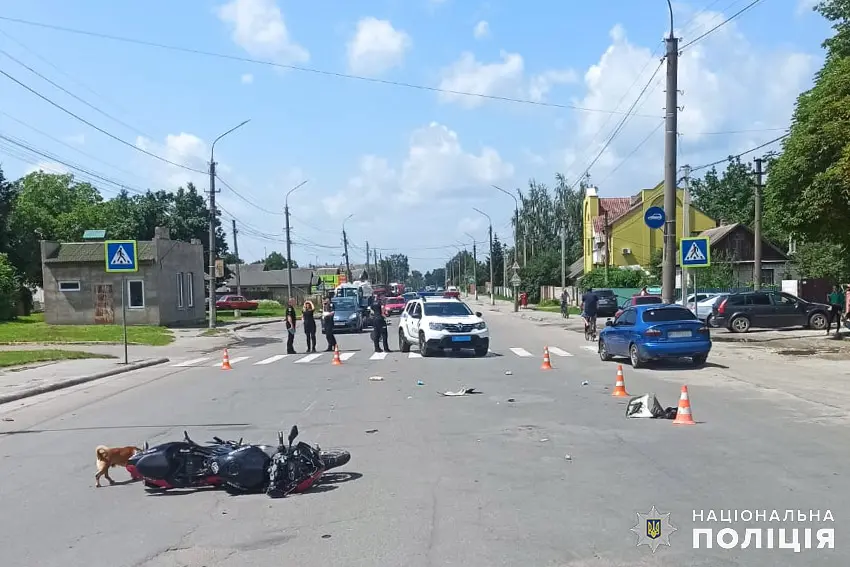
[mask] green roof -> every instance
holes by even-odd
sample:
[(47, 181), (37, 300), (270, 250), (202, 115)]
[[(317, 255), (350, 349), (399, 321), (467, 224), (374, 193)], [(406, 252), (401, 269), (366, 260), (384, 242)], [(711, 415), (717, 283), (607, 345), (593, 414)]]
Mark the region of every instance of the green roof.
[[(92, 262), (105, 263), (105, 244), (102, 242), (87, 242), (85, 243), (60, 243), (57, 249), (51, 254), (45, 258), (45, 262), (50, 263), (83, 263)], [(138, 241), (138, 258), (139, 262), (154, 261), (156, 258), (156, 251), (154, 243), (150, 241)]]

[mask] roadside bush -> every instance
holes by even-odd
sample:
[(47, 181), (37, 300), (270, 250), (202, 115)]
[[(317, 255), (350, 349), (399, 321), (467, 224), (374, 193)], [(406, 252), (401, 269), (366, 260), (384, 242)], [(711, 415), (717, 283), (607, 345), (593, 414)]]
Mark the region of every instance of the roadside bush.
[(549, 299), (545, 299), (540, 301), (538, 305), (541, 307), (551, 307), (560, 306), (560, 302), (559, 300)]
[(20, 286), (20, 280), (17, 272), (10, 262), (6, 254), (0, 252), (0, 321), (6, 321), (14, 319), (17, 315), (18, 302)]
[(273, 300), (264, 299), (258, 301), (258, 308), (267, 310), (282, 309), (283, 307), (279, 301)]

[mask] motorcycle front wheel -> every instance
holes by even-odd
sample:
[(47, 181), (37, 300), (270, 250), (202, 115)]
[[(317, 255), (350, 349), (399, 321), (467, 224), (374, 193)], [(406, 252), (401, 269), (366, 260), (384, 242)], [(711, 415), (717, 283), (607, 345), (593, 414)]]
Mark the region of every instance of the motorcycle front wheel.
[(326, 471), (345, 465), (350, 461), (351, 456), (349, 452), (344, 450), (332, 450), (324, 451), (324, 450), (320, 452), (320, 457), (325, 466)]

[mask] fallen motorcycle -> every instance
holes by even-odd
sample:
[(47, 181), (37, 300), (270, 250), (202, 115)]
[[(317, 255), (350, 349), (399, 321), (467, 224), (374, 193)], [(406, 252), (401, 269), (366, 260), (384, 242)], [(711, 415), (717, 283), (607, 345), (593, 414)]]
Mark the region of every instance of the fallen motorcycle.
[[(282, 451), (289, 452), (293, 448), (284, 446), (281, 433), (278, 447), (259, 444), (243, 444), (242, 438), (238, 441), (225, 441), (217, 437), (207, 445), (196, 444), (184, 430), (184, 441), (170, 442), (151, 447), (146, 443), (143, 451), (131, 458), (128, 464), (128, 472), (142, 477), (147, 488), (165, 490), (179, 488), (195, 488), (211, 486), (221, 486), (231, 492), (240, 493), (269, 491), (273, 460)], [(299, 442), (298, 449), (304, 444), (313, 451), (322, 471), (342, 466), (350, 460), (350, 454), (346, 451), (324, 451)], [(298, 490), (307, 490), (319, 476)], [(307, 474), (308, 470), (300, 466), (300, 474)], [(297, 437), (297, 427), (293, 426), (293, 431)]]

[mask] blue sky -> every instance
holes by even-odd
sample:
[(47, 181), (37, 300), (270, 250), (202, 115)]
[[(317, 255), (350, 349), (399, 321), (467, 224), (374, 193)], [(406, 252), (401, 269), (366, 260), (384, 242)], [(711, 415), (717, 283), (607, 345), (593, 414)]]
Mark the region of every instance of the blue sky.
[[(62, 112), (4, 77), (0, 77), (0, 133), (115, 183), (72, 170), (111, 196), (119, 183), (134, 189), (173, 189), (189, 180), (206, 190), (206, 176), (168, 165), (128, 147), (137, 146), (193, 169), (205, 170), (212, 138), (248, 118), (251, 122), (216, 144), (216, 159), (224, 185), (219, 196), (227, 226), (234, 216), (240, 226), (240, 252), (250, 261), (282, 249), (284, 194), (303, 180), (310, 181), (291, 195), (294, 258), (300, 263), (340, 261), (343, 219), (352, 244), (351, 261), (361, 261), (366, 241), (383, 253), (406, 252), (414, 268), (424, 270), (443, 265), (460, 241), (486, 240), (486, 220), (471, 209), (475, 206), (491, 215), (495, 231), (509, 242), (512, 200), (489, 186), (524, 187), (530, 177), (552, 184), (555, 171), (576, 180), (599, 154), (589, 174), (603, 196), (626, 196), (662, 180), (663, 130), (654, 130), (663, 114), (663, 67), (651, 83), (669, 18), (664, 0), (529, 3), (467, 0), (406, 0), (306, 2), (255, 0), (108, 2), (104, 0), (0, 0), (0, 16), (283, 64), (438, 88), (513, 98), (540, 104), (497, 101), (166, 50), (0, 20), (0, 48), (101, 111), (97, 112), (0, 53), (0, 68), (45, 96), (128, 143), (124, 145)], [(829, 34), (828, 24), (799, 0), (766, 0), (682, 52), (680, 63), (680, 164), (700, 165), (753, 147), (783, 134), (799, 91), (808, 87), (823, 58), (819, 43)], [(701, 0), (675, 4), (677, 34), (685, 45), (748, 4), (750, 0)], [(39, 167), (56, 172), (67, 167), (6, 142), (0, 146), (0, 162), (10, 179)], [(601, 152), (617, 123), (647, 82), (651, 86), (620, 134)], [(608, 112), (579, 111), (545, 104), (571, 105)]]

